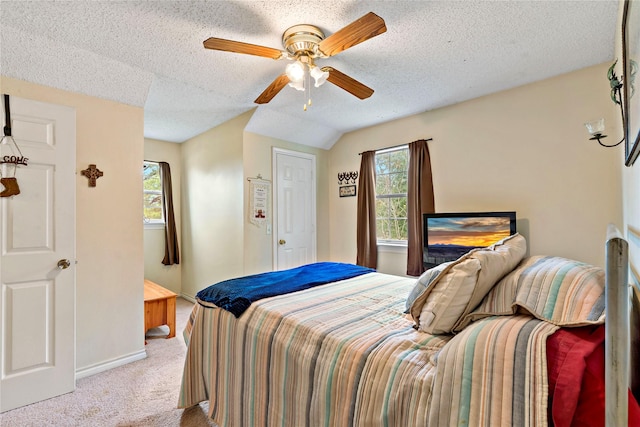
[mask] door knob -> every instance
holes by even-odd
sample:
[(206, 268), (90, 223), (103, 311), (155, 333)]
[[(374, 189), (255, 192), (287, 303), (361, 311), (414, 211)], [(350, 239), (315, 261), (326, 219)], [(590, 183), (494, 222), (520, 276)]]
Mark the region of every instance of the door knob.
[(286, 241), (284, 239), (280, 239), (278, 243), (281, 245), (287, 244), (286, 243)]
[(67, 269), (70, 265), (70, 261), (67, 259), (62, 259), (58, 261), (57, 266), (59, 270)]

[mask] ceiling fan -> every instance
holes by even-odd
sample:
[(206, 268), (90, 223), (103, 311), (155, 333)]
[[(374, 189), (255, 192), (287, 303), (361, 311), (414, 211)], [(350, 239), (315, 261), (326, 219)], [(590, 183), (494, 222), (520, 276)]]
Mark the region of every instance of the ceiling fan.
[(287, 65), (285, 72), (276, 78), (258, 97), (254, 102), (258, 104), (266, 104), (288, 84), (299, 90), (305, 90), (305, 77), (313, 77), (316, 88), (327, 81), (362, 99), (370, 97), (374, 90), (330, 66), (318, 67), (314, 60), (330, 57), (358, 44), (385, 32), (386, 28), (384, 20), (372, 11), (362, 17), (327, 37), (317, 26), (305, 24), (295, 25), (287, 29), (282, 35), (283, 50), (236, 41), (212, 37), (203, 42), (205, 48), (209, 49), (254, 55), (280, 60), (284, 59), (294, 61)]

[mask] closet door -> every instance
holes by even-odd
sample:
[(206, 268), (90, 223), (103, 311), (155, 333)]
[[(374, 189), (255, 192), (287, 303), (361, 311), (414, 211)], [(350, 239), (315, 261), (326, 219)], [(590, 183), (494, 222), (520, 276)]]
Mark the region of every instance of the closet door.
[(273, 156), (275, 187), (274, 211), (276, 214), (274, 236), (274, 269), (279, 270), (292, 268), (305, 264), (316, 262), (316, 203), (315, 156), (308, 154), (278, 149), (274, 149)]

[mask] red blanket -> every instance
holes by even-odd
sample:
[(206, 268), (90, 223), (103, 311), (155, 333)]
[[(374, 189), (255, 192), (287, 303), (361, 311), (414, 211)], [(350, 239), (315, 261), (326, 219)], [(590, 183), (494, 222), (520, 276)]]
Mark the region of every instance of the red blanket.
[[(547, 341), (547, 349), (549, 384), (549, 395), (551, 404), (549, 408), (549, 419), (551, 424), (557, 427), (582, 426), (604, 426), (605, 422), (604, 408), (605, 398), (605, 379), (604, 375), (605, 367), (604, 361), (605, 357), (604, 342), (605, 334), (604, 325), (592, 327), (568, 328), (562, 328), (552, 335)], [(629, 426), (640, 427), (640, 408), (633, 396), (629, 391)]]

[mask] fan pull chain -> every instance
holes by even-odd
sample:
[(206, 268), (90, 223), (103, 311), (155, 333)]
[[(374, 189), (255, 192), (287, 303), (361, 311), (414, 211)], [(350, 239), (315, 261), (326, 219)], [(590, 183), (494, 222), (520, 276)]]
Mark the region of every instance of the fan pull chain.
[(308, 102), (308, 106), (311, 106), (311, 79), (310, 70), (307, 75), (307, 80), (309, 91)]
[[(308, 74), (306, 68), (305, 70), (305, 76), (306, 78), (304, 80), (304, 95), (306, 99), (307, 97), (307, 91), (309, 91), (309, 99), (310, 97), (309, 72)], [(307, 105), (306, 101), (303, 105), (303, 109), (306, 113), (307, 109)]]

